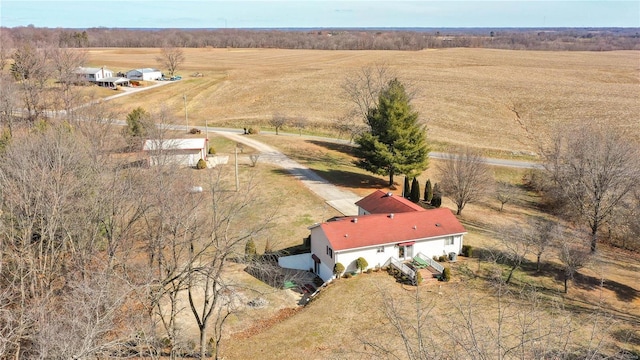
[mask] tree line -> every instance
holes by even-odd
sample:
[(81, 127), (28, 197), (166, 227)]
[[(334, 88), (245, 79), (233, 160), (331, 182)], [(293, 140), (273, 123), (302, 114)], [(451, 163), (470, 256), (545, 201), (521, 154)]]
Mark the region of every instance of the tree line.
[(521, 29), (508, 28), (492, 29), (488, 28), (466, 29), (274, 29), (149, 29), (93, 28), (84, 29), (42, 28), (28, 26), (26, 27), (2, 28), (3, 35), (18, 43), (31, 41), (41, 46), (51, 45), (61, 47), (121, 47), (128, 48), (147, 47), (151, 48), (168, 47), (203, 48), (269, 48), (335, 50), (418, 50), (434, 48), (453, 48), (460, 47), (529, 50), (609, 51), (614, 50), (640, 50), (640, 33), (638, 28), (565, 28)]

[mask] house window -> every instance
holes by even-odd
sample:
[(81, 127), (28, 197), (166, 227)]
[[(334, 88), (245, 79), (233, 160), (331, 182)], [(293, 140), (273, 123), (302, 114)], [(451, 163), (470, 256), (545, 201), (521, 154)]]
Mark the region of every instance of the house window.
[(377, 249), (377, 253), (384, 253), (385, 249), (384, 250), (384, 246), (379, 247)]
[(333, 251), (328, 245), (326, 249), (327, 251), (327, 255), (331, 258), (333, 258)]
[(445, 239), (445, 245), (453, 245), (454, 243), (454, 239), (453, 237), (449, 237)]

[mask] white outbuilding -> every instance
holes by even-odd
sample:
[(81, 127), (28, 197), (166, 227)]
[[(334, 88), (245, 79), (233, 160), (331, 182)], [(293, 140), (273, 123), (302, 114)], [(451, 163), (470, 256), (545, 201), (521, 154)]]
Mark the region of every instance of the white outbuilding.
[(136, 80), (149, 81), (158, 80), (162, 78), (162, 73), (160, 70), (152, 68), (142, 68), (140, 69), (135, 69), (131, 70), (126, 73), (126, 77), (131, 80)]
[(198, 161), (201, 159), (207, 160), (207, 139), (203, 138), (185, 138), (181, 139), (149, 139), (144, 142), (143, 149), (149, 156), (149, 166), (166, 165), (176, 165), (189, 166), (193, 167), (197, 165)]

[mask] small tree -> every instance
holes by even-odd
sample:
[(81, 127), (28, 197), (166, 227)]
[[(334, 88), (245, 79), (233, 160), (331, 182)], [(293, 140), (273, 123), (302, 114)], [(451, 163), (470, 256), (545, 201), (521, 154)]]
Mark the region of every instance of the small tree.
[(279, 130), (284, 127), (287, 123), (288, 122), (288, 118), (284, 115), (279, 113), (275, 113), (271, 118), (268, 123), (274, 128), (277, 136), (279, 134)]
[(430, 203), (433, 197), (433, 190), (432, 185), (430, 179), (427, 179), (425, 186), (424, 197), (424, 201), (428, 203)]
[(196, 169), (203, 170), (201, 169), (206, 169), (207, 165), (207, 164), (205, 160), (201, 158), (202, 159), (199, 159), (196, 165)]
[(456, 215), (460, 215), (466, 204), (479, 201), (486, 193), (492, 181), (489, 168), (482, 158), (479, 153), (469, 148), (467, 148), (457, 153), (454, 152), (448, 155), (444, 162), (438, 167), (443, 184), (444, 195), (451, 199), (457, 206)]
[(409, 180), (408, 176), (405, 176), (404, 180), (403, 191), (402, 195), (406, 198), (409, 198), (411, 193), (410, 191), (410, 187)]
[(368, 262), (363, 257), (359, 257), (356, 261), (356, 266), (360, 271), (361, 272), (365, 270), (368, 266)]
[(503, 181), (499, 181), (496, 185), (495, 194), (496, 199), (501, 203), (500, 211), (502, 211), (505, 204), (512, 201), (515, 194), (514, 187), (508, 183)]
[(563, 266), (564, 280), (564, 292), (568, 293), (568, 281), (574, 279), (577, 271), (586, 265), (590, 258), (591, 253), (589, 247), (581, 244), (570, 243), (572, 242), (564, 240), (561, 246), (560, 257)]
[(333, 272), (336, 277), (339, 278), (345, 270), (345, 269), (344, 265), (338, 262), (334, 266)]
[(417, 178), (414, 178), (411, 185), (410, 200), (415, 203), (419, 203), (420, 199), (420, 187)]
[(245, 258), (250, 261), (254, 260), (255, 259), (257, 254), (256, 247), (255, 243), (253, 239), (249, 239), (246, 244), (245, 247)]

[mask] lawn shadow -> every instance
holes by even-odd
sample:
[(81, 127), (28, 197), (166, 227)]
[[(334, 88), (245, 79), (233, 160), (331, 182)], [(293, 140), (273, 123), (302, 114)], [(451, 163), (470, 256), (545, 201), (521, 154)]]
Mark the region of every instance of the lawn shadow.
[[(584, 290), (590, 291), (597, 290), (600, 286), (615, 293), (618, 301), (631, 302), (640, 298), (640, 291), (628, 285), (605, 278), (599, 278), (594, 276), (586, 275), (578, 271), (574, 276), (572, 283), (569, 287), (574, 286)], [(545, 277), (552, 278), (561, 284), (564, 282), (564, 270), (560, 264), (545, 262), (541, 262), (540, 269), (536, 269), (537, 265), (535, 261), (530, 261), (526, 259), (520, 265), (520, 269), (529, 276), (534, 277)], [(479, 257), (484, 261), (494, 261), (499, 264), (508, 265), (506, 254), (500, 250), (494, 249), (474, 248), (474, 257)]]
[(336, 151), (350, 156), (354, 156), (355, 146), (351, 144), (332, 142), (328, 141), (316, 140), (307, 140), (306, 142), (319, 146), (326, 148), (326, 149)]
[[(370, 175), (355, 173), (347, 171), (334, 169), (330, 169), (328, 170), (312, 170), (313, 173), (322, 179), (334, 185), (347, 188), (362, 189), (362, 188), (369, 189), (377, 189), (386, 188), (387, 182), (384, 180)], [(283, 169), (274, 169), (271, 171), (277, 174), (298, 177), (297, 172)]]

